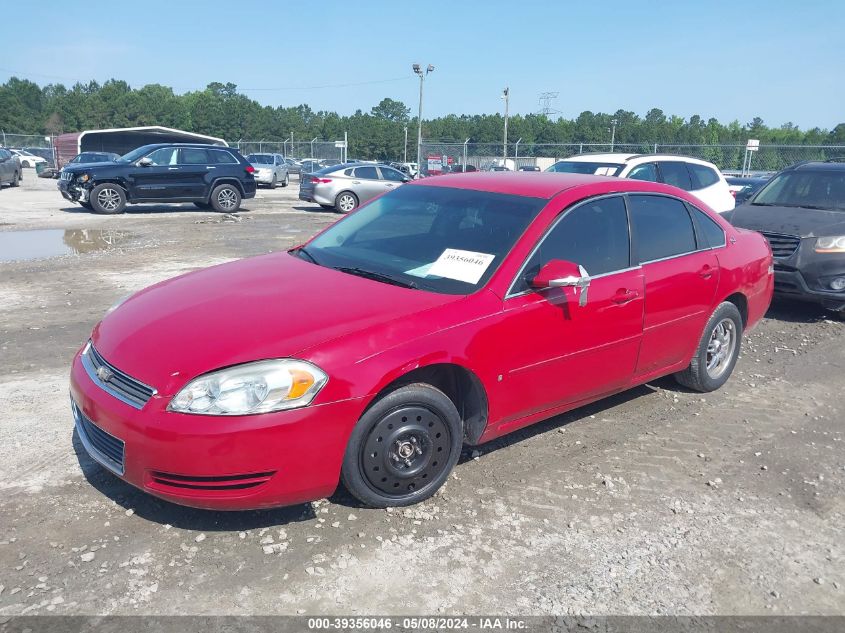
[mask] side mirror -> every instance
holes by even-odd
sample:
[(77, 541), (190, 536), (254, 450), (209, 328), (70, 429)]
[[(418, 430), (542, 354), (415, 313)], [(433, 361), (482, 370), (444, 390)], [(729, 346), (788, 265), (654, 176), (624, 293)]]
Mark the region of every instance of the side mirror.
[(572, 262), (560, 260), (551, 260), (543, 266), (535, 277), (529, 281), (530, 286), (536, 290), (563, 287), (574, 287), (580, 289), (579, 298), (579, 306), (584, 307), (587, 302), (588, 289), (590, 284), (590, 278), (586, 270), (581, 266)]
[(153, 161), (148, 157), (143, 157), (145, 158), (140, 159), (137, 164), (143, 167), (147, 167), (153, 165)]

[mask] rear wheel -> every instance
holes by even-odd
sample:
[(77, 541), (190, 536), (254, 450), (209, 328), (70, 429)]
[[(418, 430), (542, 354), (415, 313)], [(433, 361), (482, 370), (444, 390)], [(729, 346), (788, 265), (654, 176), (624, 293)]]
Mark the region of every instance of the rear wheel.
[(273, 178), (269, 186), (269, 188), (274, 189), (277, 187), (277, 178), (275, 174), (274, 174)]
[(345, 454), (342, 469), (342, 480), (347, 489), (362, 502), (373, 507), (405, 506), (420, 502), (432, 496), (445, 482), (460, 456), (463, 434), (462, 421), (454, 404), (443, 392), (428, 384), (418, 383), (401, 387), (378, 400), (361, 418), (352, 433)]
[(222, 184), (214, 188), (211, 195), (210, 201), (212, 208), (216, 211), (226, 213), (232, 213), (238, 211), (241, 201), (241, 194), (235, 185), (228, 184)]
[(351, 192), (346, 191), (341, 193), (336, 197), (335, 204), (335, 209), (341, 213), (348, 213), (354, 210), (358, 205), (358, 198)]
[(104, 183), (94, 187), (91, 191), (89, 197), (89, 202), (92, 206), (93, 210), (102, 214), (119, 214), (125, 209), (126, 203), (125, 191), (119, 186), (112, 183)]
[(729, 378), (734, 368), (740, 352), (743, 323), (738, 309), (733, 303), (723, 302), (716, 309), (707, 324), (695, 354), (688, 368), (674, 375), (680, 384), (700, 392), (709, 392), (720, 388)]
[(18, 187), (21, 179), (21, 175), (19, 171), (16, 171), (10, 184), (11, 187)]

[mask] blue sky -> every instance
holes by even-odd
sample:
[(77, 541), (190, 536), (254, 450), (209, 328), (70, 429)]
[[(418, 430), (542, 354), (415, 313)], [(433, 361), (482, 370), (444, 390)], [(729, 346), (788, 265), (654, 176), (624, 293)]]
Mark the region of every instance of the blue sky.
[(771, 126), (791, 121), (801, 127), (831, 128), (845, 119), (845, 0), (816, 0), (756, 2), (709, 0), (663, 2), (658, 0), (585, 2), (520, 0), (389, 2), (378, 0), (255, 0), (248, 2), (207, 0), (77, 1), (6, 2), (3, 53), (0, 57), (0, 83), (15, 75), (40, 83), (124, 79), (135, 88), (150, 82), (171, 85), (178, 93), (203, 88), (211, 81), (231, 82), (264, 105), (308, 105), (347, 114), (359, 108), (367, 111), (385, 96), (401, 100), (416, 112), (419, 85), (411, 71), (413, 61), (437, 66), (426, 82), (424, 116), (502, 111), (501, 90), (509, 85), (511, 113), (537, 112), (539, 92), (556, 91), (560, 96), (551, 105), (569, 118), (584, 110), (611, 112), (621, 108), (643, 115), (651, 106), (686, 118), (694, 114), (744, 123), (759, 115)]

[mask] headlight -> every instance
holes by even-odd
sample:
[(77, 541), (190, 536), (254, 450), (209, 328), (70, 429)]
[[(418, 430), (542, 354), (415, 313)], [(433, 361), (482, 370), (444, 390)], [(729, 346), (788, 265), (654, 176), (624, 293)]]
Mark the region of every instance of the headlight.
[(816, 239), (815, 250), (818, 253), (845, 253), (845, 236), (833, 236), (829, 237), (820, 237)]
[(317, 367), (304, 361), (289, 359), (278, 359), (253, 362), (209, 373), (192, 380), (171, 400), (167, 410), (186, 413), (205, 415), (244, 415), (270, 412), (307, 406), (327, 382), (328, 376)]

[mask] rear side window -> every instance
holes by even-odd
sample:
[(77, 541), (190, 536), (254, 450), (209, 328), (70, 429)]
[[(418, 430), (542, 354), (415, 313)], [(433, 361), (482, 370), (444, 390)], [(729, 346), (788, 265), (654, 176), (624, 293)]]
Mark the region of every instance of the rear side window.
[(658, 175), (656, 165), (652, 163), (648, 163), (637, 166), (632, 169), (627, 176), (627, 178), (645, 181), (658, 182)]
[(354, 174), (356, 178), (377, 180), (379, 177), (377, 171), (375, 167), (359, 167), (355, 169)]
[(239, 161), (229, 152), (222, 150), (207, 150), (209, 155), (210, 161), (217, 164), (238, 164)]
[(581, 265), (593, 276), (624, 270), (630, 266), (630, 246), (627, 213), (622, 197), (610, 197), (593, 201), (574, 208), (561, 219), (542, 240), (527, 264), (521, 279), (516, 282), (512, 292), (521, 292), (528, 289), (528, 280), (536, 276), (542, 266), (552, 259), (566, 260)]
[(690, 205), (687, 205), (693, 216), (705, 243), (700, 245), (701, 248), (716, 248), (725, 246), (726, 240), (724, 230), (712, 219), (704, 212)]
[(693, 190), (702, 189), (710, 186), (719, 182), (719, 176), (715, 170), (706, 166), (692, 163), (688, 163), (687, 166), (690, 176)]
[(200, 164), (208, 164), (209, 160), (206, 150), (193, 148), (184, 148), (180, 150), (181, 152), (181, 158), (180, 163), (193, 165)]
[(690, 216), (684, 203), (676, 199), (662, 196), (642, 195), (630, 195), (629, 200), (633, 235), (639, 262), (644, 263), (696, 251), (695, 233)]
[(690, 190), (692, 186), (689, 173), (687, 169), (686, 163), (678, 161), (665, 161), (659, 163), (662, 180), (665, 184), (671, 185), (686, 190)]

